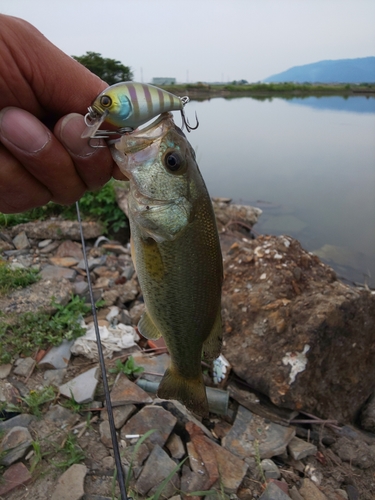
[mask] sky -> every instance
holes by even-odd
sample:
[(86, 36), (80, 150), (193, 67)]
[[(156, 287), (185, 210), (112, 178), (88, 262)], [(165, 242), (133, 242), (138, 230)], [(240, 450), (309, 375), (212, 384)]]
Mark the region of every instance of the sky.
[(115, 59), (132, 68), (135, 81), (151, 82), (153, 77), (174, 77), (179, 82), (223, 82), (244, 79), (250, 82), (256, 82), (295, 66), (307, 64), (322, 60), (364, 57), (375, 55), (375, 0), (369, 0), (11, 0), (0, 0), (0, 13), (23, 18), (33, 24), (53, 43), (69, 55), (83, 55), (88, 51), (99, 52), (104, 57)]

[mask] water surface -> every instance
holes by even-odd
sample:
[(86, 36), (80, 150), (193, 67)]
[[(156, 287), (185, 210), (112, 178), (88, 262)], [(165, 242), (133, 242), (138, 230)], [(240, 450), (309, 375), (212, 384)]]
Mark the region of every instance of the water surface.
[(200, 121), (200, 127), (187, 136), (196, 151), (199, 164), (211, 195), (229, 197), (236, 201), (260, 206), (264, 212), (255, 228), (259, 233), (288, 234), (298, 239), (307, 250), (315, 251), (335, 268), (340, 276), (363, 283), (366, 275), (371, 275), (371, 285), (375, 286), (375, 99), (358, 96), (346, 98), (334, 97), (295, 98), (291, 100), (277, 98), (262, 100), (246, 97), (231, 99), (217, 98), (207, 101), (190, 103), (185, 109), (192, 122), (195, 109)]

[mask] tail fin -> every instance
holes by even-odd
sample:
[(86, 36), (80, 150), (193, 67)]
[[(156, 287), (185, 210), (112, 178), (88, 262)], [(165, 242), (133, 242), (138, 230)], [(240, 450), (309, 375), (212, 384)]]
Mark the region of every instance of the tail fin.
[(164, 399), (175, 399), (181, 402), (191, 411), (203, 417), (208, 417), (209, 411), (205, 387), (203, 381), (203, 375), (196, 379), (187, 379), (182, 377), (173, 370), (173, 367), (167, 369), (161, 382), (158, 389), (157, 396)]

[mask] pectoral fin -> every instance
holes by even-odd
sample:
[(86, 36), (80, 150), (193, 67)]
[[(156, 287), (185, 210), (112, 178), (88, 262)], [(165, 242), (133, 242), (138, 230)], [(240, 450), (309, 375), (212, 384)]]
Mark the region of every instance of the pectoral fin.
[(212, 360), (217, 358), (220, 354), (222, 345), (222, 337), (223, 339), (222, 330), (221, 310), (219, 309), (212, 328), (210, 333), (208, 337), (203, 344), (203, 357), (208, 360)]
[(155, 340), (161, 337), (161, 334), (146, 311), (142, 314), (142, 315), (137, 327), (142, 336), (148, 339), (153, 339)]

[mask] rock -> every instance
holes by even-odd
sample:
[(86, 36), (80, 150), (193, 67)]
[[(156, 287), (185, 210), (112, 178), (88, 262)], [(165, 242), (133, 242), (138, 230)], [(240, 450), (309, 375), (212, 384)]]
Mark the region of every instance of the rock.
[(260, 498), (260, 500), (290, 500), (290, 497), (279, 488), (275, 483), (271, 482), (267, 485), (266, 489), (263, 493)]
[(297, 489), (296, 486), (293, 486), (290, 491), (289, 493), (292, 500), (304, 500), (304, 499), (300, 494)]
[(118, 406), (131, 404), (148, 403), (152, 403), (152, 398), (144, 391), (134, 383), (129, 380), (124, 374), (119, 374), (112, 389), (111, 394), (111, 401), (113, 406)]
[(263, 459), (260, 464), (266, 478), (269, 479), (279, 479), (281, 475), (281, 474), (278, 467), (277, 466), (272, 460), (268, 459)]
[(161, 378), (170, 364), (170, 358), (169, 354), (165, 353), (160, 355), (148, 355), (141, 352), (139, 353), (134, 353), (133, 356), (135, 363), (139, 366), (143, 367), (146, 372), (150, 372), (155, 375), (147, 374), (142, 375), (142, 379), (160, 382)]
[(200, 428), (207, 437), (213, 438), (211, 432), (182, 404), (176, 400), (161, 400), (154, 403), (161, 406), (177, 418), (176, 428), (181, 432), (185, 432), (185, 427), (188, 422), (192, 422)]
[(375, 433), (375, 394), (372, 394), (372, 395), (369, 400), (365, 406), (362, 410), (360, 416), (360, 421), (362, 428), (370, 432)]
[(287, 408), (306, 411), (327, 418), (336, 419), (340, 422), (353, 421), (361, 407), (371, 394), (375, 375), (375, 365), (372, 361), (373, 332), (375, 328), (375, 295), (367, 291), (352, 288), (336, 280), (333, 270), (302, 249), (298, 242), (289, 237), (261, 236), (254, 241), (236, 241), (237, 247), (225, 256), (224, 269), (225, 278), (223, 290), (223, 314), (225, 329), (223, 353), (233, 367), (234, 372), (253, 388), (267, 395), (275, 405)]
[(288, 451), (294, 460), (300, 460), (308, 456), (317, 454), (317, 448), (314, 444), (310, 443), (298, 438), (299, 437), (295, 437), (288, 443)]
[(242, 459), (249, 456), (252, 457), (259, 455), (261, 459), (268, 458), (282, 454), (295, 434), (296, 430), (270, 422), (266, 423), (264, 419), (253, 414), (248, 410), (241, 406), (239, 406), (236, 418), (233, 426), (226, 436), (222, 439), (222, 445), (228, 450)]
[[(152, 490), (156, 491), (159, 484), (175, 469), (176, 465), (174, 461), (170, 459), (166, 452), (158, 445), (156, 443), (136, 483), (136, 489), (139, 494), (143, 496), (147, 495)], [(179, 482), (177, 472), (171, 479), (163, 492), (163, 496), (167, 498), (173, 495), (179, 488)]]
[(88, 283), (84, 281), (79, 281), (81, 282), (75, 282), (74, 285), (74, 293), (81, 296), (86, 294), (88, 292), (89, 288)]
[[(127, 405), (118, 406), (114, 407), (112, 411), (113, 411), (114, 422), (116, 429), (121, 429), (126, 422), (137, 410), (136, 406), (132, 404), (125, 404)], [(105, 410), (102, 414), (102, 419), (108, 419), (108, 414)]]
[(75, 278), (77, 273), (75, 270), (68, 268), (51, 265), (47, 265), (40, 273), (43, 280), (58, 280), (65, 279), (72, 282)]
[(51, 257), (49, 260), (50, 262), (53, 266), (70, 268), (77, 265), (78, 261), (77, 259), (70, 257)]
[(51, 386), (57, 387), (61, 384), (63, 379), (66, 374), (67, 370), (63, 368), (64, 369), (60, 369), (46, 370), (43, 377), (44, 379), (44, 385), (47, 386), (53, 385)]
[(84, 492), (84, 481), (87, 471), (86, 466), (81, 464), (74, 464), (66, 471), (60, 477), (57, 483), (56, 488), (50, 500), (79, 500), (83, 498)]
[(245, 205), (241, 205), (229, 204), (213, 197), (212, 201), (218, 227), (219, 230), (222, 230), (222, 228), (232, 221), (238, 221), (251, 227), (257, 222), (259, 217), (262, 213), (261, 209)]
[(6, 380), (0, 380), (0, 402), (6, 402), (11, 404), (15, 404), (15, 405), (19, 403), (20, 392), (19, 391), (14, 385)]
[(52, 243), (52, 239), (47, 239), (40, 241), (38, 244), (38, 248), (40, 248), (41, 249), (46, 247)]
[(68, 366), (71, 355), (71, 348), (75, 340), (64, 340), (59, 346), (53, 346), (42, 359), (39, 363), (38, 366), (42, 368), (63, 369)]
[(119, 291), (119, 296), (122, 303), (127, 303), (132, 301), (135, 300), (138, 295), (139, 291), (137, 284), (137, 283), (134, 279), (129, 281), (122, 285), (118, 285)]
[[(25, 231), (29, 238), (42, 240), (43, 239), (59, 240), (66, 239), (81, 241), (79, 221), (59, 220), (45, 220), (47, 221), (27, 222), (29, 223), (20, 224), (10, 229), (10, 234), (15, 235), (21, 231)], [(83, 221), (82, 226), (85, 239), (92, 239), (96, 238), (102, 234), (104, 229), (101, 223), (91, 221), (89, 222)]]
[(59, 246), (55, 254), (56, 257), (70, 257), (76, 259), (79, 263), (83, 258), (83, 254), (80, 243), (74, 242), (70, 240), (64, 240)]
[(40, 254), (43, 255), (51, 253), (59, 246), (59, 243), (56, 241), (49, 240), (53, 242), (52, 243), (40, 249)]
[(145, 406), (127, 422), (121, 430), (121, 437), (126, 440), (126, 435), (142, 435), (151, 429), (155, 429), (155, 432), (150, 435), (144, 442), (150, 449), (156, 444), (163, 447), (172, 431), (176, 423), (177, 419), (171, 414), (162, 408), (155, 406)]
[(52, 314), (57, 310), (52, 304), (52, 296), (57, 304), (65, 305), (69, 302), (72, 291), (72, 284), (66, 280), (51, 280), (49, 281), (40, 281), (22, 289), (18, 289), (5, 297), (0, 297), (0, 310), (6, 313), (12, 313), (21, 314), (27, 312), (32, 312), (41, 311)]
[(44, 418), (45, 421), (55, 424), (58, 427), (63, 428), (67, 426), (71, 426), (79, 419), (78, 415), (70, 410), (59, 405), (53, 405), (48, 411), (45, 415)]
[(205, 487), (211, 487), (219, 480), (221, 485), (226, 493), (235, 493), (240, 485), (246, 473), (248, 468), (247, 464), (237, 457), (205, 436), (202, 430), (190, 421), (186, 425), (186, 429), (189, 433), (193, 445), (197, 454), (195, 457), (198, 465), (197, 473), (203, 463), (209, 480), (205, 483)]
[(13, 244), (16, 249), (19, 250), (30, 248), (30, 243), (27, 236), (25, 231), (22, 231), (16, 235), (13, 239)]
[(81, 404), (93, 401), (95, 392), (98, 382), (98, 367), (94, 367), (71, 380), (65, 384), (61, 385), (59, 388), (60, 393), (64, 396), (68, 398), (73, 397), (77, 403)]
[(103, 444), (108, 448), (113, 448), (112, 440), (109, 422), (108, 420), (103, 420), (100, 424), (99, 426), (100, 438)]
[[(106, 259), (105, 256), (101, 256), (103, 257), (95, 258), (88, 258), (87, 261), (89, 271), (91, 271), (99, 266), (102, 266), (105, 262)], [(78, 269), (80, 269), (84, 271), (86, 270), (86, 264), (84, 259), (82, 259), (78, 264)]]
[(25, 456), (32, 444), (33, 440), (29, 431), (26, 427), (16, 426), (10, 429), (4, 436), (1, 443), (0, 448), (0, 464), (3, 465), (8, 466)]
[(132, 322), (132, 324), (137, 325), (142, 315), (145, 310), (145, 306), (144, 303), (137, 303), (129, 310), (129, 314), (131, 318)]
[(302, 496), (303, 496), (304, 500), (327, 500), (327, 498), (320, 490), (310, 479), (304, 477), (302, 486), (299, 491)]
[(9, 374), (10, 374), (12, 367), (12, 365), (10, 364), (2, 364), (4, 365), (0, 365), (0, 379), (6, 379)]
[(337, 454), (339, 458), (345, 462), (348, 462), (354, 466), (363, 469), (367, 469), (375, 466), (375, 444), (369, 445), (363, 440), (356, 440), (345, 437), (340, 437), (332, 446), (332, 450)]
[(173, 433), (172, 433), (168, 439), (165, 446), (169, 451), (172, 457), (173, 458), (178, 459), (182, 459), (185, 454), (185, 448), (183, 443), (181, 439), (177, 434)]
[(35, 362), (33, 358), (29, 357), (25, 358), (19, 358), (15, 363), (16, 368), (14, 370), (14, 374), (25, 377), (29, 376), (30, 373), (34, 367), (35, 366)]
[[(207, 479), (207, 475), (197, 473), (193, 471), (187, 466), (184, 465), (182, 468), (181, 487), (181, 491), (185, 493), (190, 493), (196, 491), (205, 491), (205, 486)], [(196, 496), (192, 498), (197, 498)]]
[(128, 264), (130, 265), (125, 266), (123, 270), (122, 276), (123, 276), (128, 280), (130, 280), (133, 276), (135, 272), (135, 270), (133, 264)]
[(26, 467), (21, 461), (17, 463), (12, 465), (4, 471), (2, 475), (2, 479), (0, 483), (0, 496), (4, 496), (21, 486), (25, 486), (31, 482), (32, 478), (31, 474)]
[(7, 431), (15, 427), (22, 427), (27, 428), (32, 421), (36, 420), (36, 417), (32, 415), (28, 414), (20, 414), (18, 415), (13, 417), (8, 420), (0, 421), (0, 433), (6, 432)]
[(145, 461), (150, 454), (150, 451), (146, 444), (142, 443), (141, 445), (136, 445), (128, 446), (121, 451), (121, 457), (122, 455), (124, 466), (129, 466), (132, 462), (132, 469), (134, 478), (137, 479), (142, 470), (142, 467)]

